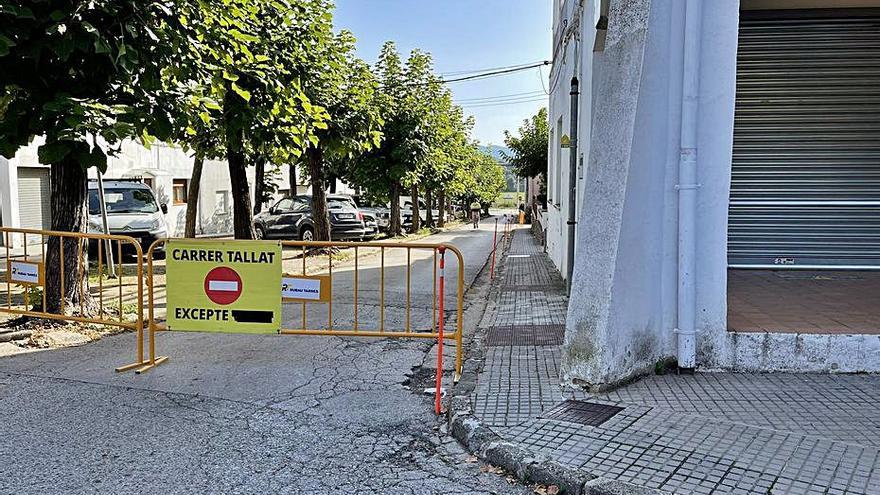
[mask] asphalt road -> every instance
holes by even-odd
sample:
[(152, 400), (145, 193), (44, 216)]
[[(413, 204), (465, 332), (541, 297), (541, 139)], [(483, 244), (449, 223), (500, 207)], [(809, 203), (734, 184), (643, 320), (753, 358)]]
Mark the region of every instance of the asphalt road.
[[(114, 374), (112, 368), (133, 359), (134, 335), (113, 336), (82, 347), (32, 353), (0, 359), (0, 493), (318, 493), (335, 494), (412, 493), (531, 493), (529, 489), (508, 483), (504, 477), (484, 472), (442, 431), (443, 423), (432, 414), (432, 402), (411, 379), (425, 376), (424, 362), (430, 363), (430, 342), (402, 339), (238, 335), (170, 332), (160, 335), (159, 348), (171, 361), (145, 374)], [(485, 262), (491, 247), (491, 222), (478, 231), (463, 229), (430, 239), (453, 243), (465, 253), (465, 278), (471, 282)], [(411, 296), (426, 308), (430, 302), (432, 274), (414, 275)], [(397, 294), (406, 283), (386, 272), (386, 289)], [(468, 302), (479, 304), (479, 288)], [(400, 296), (388, 301), (399, 308)], [(346, 276), (339, 272), (341, 288)], [(415, 262), (430, 265), (433, 259)]]

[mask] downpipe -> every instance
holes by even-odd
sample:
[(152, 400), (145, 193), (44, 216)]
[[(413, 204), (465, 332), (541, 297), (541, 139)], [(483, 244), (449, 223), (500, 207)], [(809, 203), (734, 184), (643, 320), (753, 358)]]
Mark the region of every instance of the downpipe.
[(698, 125), (701, 22), (701, 0), (687, 0), (685, 20), (680, 151), (679, 163), (678, 200), (678, 297), (677, 318), (678, 326), (675, 331), (677, 336), (677, 359), (680, 372), (692, 372), (696, 366), (696, 291), (695, 280), (696, 258), (696, 238), (695, 225), (697, 194), (699, 188), (697, 168), (698, 164), (697, 131)]
[(570, 102), (571, 106), (570, 111), (571, 120), (570, 125), (569, 170), (568, 216), (567, 221), (568, 236), (567, 241), (567, 273), (566, 282), (567, 294), (571, 296), (571, 291), (575, 257), (576, 212), (577, 184), (578, 139), (579, 81), (576, 76), (571, 79)]

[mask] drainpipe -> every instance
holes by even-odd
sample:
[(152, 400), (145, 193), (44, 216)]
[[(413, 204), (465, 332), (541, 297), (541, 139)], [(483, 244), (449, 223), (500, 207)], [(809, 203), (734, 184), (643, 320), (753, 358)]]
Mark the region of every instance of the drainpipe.
[(696, 247), (695, 222), (697, 191), (700, 186), (697, 182), (697, 139), (699, 99), (700, 44), (701, 30), (701, 4), (703, 0), (687, 0), (685, 20), (680, 150), (679, 169), (679, 183), (676, 187), (679, 195), (678, 222), (678, 326), (676, 330), (678, 343), (677, 356), (678, 366), (681, 371), (692, 372), (696, 365), (695, 346), (695, 313), (696, 309), (695, 262)]
[(568, 296), (571, 292), (575, 253), (575, 230), (576, 222), (575, 211), (577, 191), (578, 134), (579, 81), (576, 76), (571, 79), (571, 107), (570, 111), (571, 117), (570, 130), (571, 134), (570, 139), (569, 155), (570, 159), (569, 170), (568, 219), (567, 224), (568, 228), (567, 251), (567, 273), (566, 282)]

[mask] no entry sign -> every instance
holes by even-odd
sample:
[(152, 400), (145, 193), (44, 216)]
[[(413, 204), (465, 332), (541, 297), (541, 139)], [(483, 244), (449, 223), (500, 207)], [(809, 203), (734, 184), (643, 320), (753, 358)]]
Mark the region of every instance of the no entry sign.
[(168, 241), (166, 276), (168, 311), (167, 320), (169, 330), (245, 333), (275, 333), (280, 329), (281, 315), (281, 299), (278, 289), (281, 283), (281, 247), (278, 241), (228, 241), (173, 239)]
[(208, 272), (204, 282), (204, 287), (205, 293), (210, 300), (215, 303), (221, 305), (227, 305), (236, 301), (242, 295), (242, 280), (238, 273), (233, 269), (226, 267), (217, 267)]

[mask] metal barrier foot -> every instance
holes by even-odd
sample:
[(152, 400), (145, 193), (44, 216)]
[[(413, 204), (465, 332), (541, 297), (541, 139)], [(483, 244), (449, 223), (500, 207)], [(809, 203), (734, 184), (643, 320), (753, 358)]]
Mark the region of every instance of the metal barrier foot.
[(115, 372), (120, 373), (124, 372), (149, 364), (149, 361), (144, 361), (140, 362), (137, 362), (115, 368)]
[(155, 362), (151, 363), (147, 362), (146, 365), (140, 368), (135, 371), (136, 374), (141, 374), (146, 372), (153, 368), (158, 366), (166, 362), (169, 358), (165, 356), (160, 357), (156, 358)]

